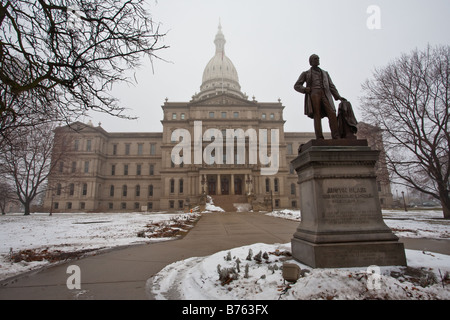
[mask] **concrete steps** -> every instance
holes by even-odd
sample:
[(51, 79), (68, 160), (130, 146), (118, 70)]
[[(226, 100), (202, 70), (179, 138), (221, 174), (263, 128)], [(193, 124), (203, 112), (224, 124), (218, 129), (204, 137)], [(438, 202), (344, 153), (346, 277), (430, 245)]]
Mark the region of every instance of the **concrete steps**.
[(247, 197), (243, 195), (212, 195), (211, 197), (215, 206), (221, 207), (223, 209), (228, 212), (234, 212), (238, 211), (234, 204), (240, 204), (239, 208), (240, 206), (241, 208), (241, 204), (248, 204)]

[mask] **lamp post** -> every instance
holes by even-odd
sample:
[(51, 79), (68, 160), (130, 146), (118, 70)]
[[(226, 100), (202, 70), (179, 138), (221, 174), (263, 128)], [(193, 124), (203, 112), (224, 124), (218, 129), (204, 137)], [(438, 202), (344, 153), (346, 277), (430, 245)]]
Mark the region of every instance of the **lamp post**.
[(202, 175), (202, 181), (201, 179), (202, 189), (202, 194), (206, 193), (205, 192), (204, 187), (206, 180), (205, 181), (205, 177), (206, 176)]
[(253, 193), (252, 192), (252, 180), (250, 176), (247, 177), (249, 178), (245, 181), (248, 187), (247, 188), (249, 194)]
[(407, 208), (404, 195), (404, 191), (401, 192), (402, 194), (404, 205), (404, 209), (406, 213), (408, 211)]

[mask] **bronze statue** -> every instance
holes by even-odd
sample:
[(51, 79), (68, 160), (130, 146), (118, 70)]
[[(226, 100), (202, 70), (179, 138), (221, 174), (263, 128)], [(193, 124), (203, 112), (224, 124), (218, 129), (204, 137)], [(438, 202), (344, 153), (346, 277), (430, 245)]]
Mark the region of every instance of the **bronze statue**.
[[(334, 107), (333, 96), (335, 100), (347, 101), (346, 99), (340, 96), (328, 73), (318, 67), (320, 63), (319, 56), (315, 54), (310, 56), (309, 61), (311, 68), (301, 74), (294, 86), (294, 89), (299, 92), (305, 94), (305, 102), (304, 111), (307, 116), (314, 119), (314, 124), (316, 139), (324, 139), (322, 130), (321, 119), (328, 116), (331, 133), (333, 139), (338, 139), (340, 138), (335, 106)], [(302, 85), (306, 82), (306, 87)]]

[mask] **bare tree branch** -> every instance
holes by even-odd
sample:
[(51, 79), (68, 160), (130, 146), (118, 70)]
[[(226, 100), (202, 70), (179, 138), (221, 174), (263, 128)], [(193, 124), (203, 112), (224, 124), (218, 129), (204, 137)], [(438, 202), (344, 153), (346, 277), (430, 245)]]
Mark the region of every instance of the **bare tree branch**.
[[(0, 133), (4, 139), (11, 130), (22, 125), (33, 125), (42, 119), (61, 120), (83, 116), (91, 109), (122, 118), (132, 118), (125, 114), (126, 110), (117, 99), (109, 94), (112, 85), (118, 82), (127, 81), (131, 82), (131, 71), (139, 66), (143, 57), (158, 58), (156, 52), (168, 47), (159, 44), (160, 39), (165, 35), (160, 33), (159, 28), (145, 8), (145, 0), (75, 0), (71, 1), (65, 0), (17, 0), (13, 1), (1, 1), (0, 7)], [(49, 104), (46, 110), (38, 110), (28, 107), (24, 110), (23, 102), (31, 97), (40, 100), (39, 106)]]
[(443, 206), (445, 218), (450, 218), (450, 187), (449, 183), (450, 167), (450, 136), (448, 128), (450, 119), (450, 92), (449, 88), (450, 72), (450, 46), (440, 46), (433, 48), (429, 47), (423, 51), (416, 50), (407, 55), (405, 54), (384, 68), (374, 70), (373, 79), (366, 81), (363, 85), (364, 96), (361, 100), (363, 109), (365, 113), (365, 121), (380, 127), (383, 131), (383, 136), (387, 154), (387, 164), (390, 171), (394, 173), (397, 183), (410, 187), (432, 196), (439, 200)]

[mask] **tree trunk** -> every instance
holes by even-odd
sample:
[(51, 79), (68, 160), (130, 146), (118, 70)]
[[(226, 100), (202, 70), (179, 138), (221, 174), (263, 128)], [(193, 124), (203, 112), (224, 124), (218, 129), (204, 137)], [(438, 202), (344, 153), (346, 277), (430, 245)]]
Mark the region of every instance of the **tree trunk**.
[(26, 216), (30, 215), (30, 202), (26, 201), (24, 204), (24, 215)]
[(447, 180), (447, 183), (443, 183), (438, 186), (439, 190), (439, 195), (440, 201), (442, 206), (444, 219), (450, 219), (450, 194), (448, 189), (446, 186), (448, 182)]
[(441, 197), (441, 202), (443, 210), (444, 219), (450, 219), (450, 197), (447, 196), (446, 199), (442, 199)]

